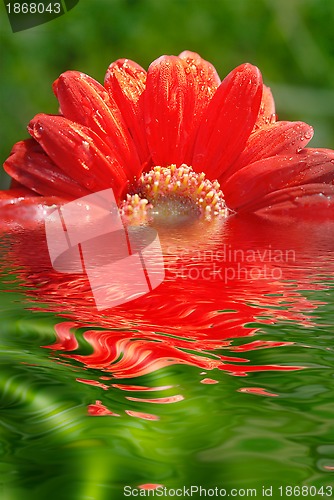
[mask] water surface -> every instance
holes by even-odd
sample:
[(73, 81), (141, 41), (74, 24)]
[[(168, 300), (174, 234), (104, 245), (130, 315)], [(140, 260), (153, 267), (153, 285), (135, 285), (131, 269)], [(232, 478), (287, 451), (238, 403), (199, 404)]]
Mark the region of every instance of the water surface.
[(58, 498), (74, 500), (124, 498), (124, 486), (160, 485), (171, 488), (195, 485), (207, 488), (244, 489), (254, 488), (260, 498), (263, 488), (274, 487), (273, 498), (279, 498), (279, 486), (317, 487), (318, 498), (329, 496), (330, 490), (319, 490), (334, 484), (334, 402), (333, 310), (334, 228), (333, 223), (291, 222), (281, 224), (250, 218), (232, 218), (224, 223), (205, 227), (198, 223), (186, 228), (159, 228), (165, 258), (166, 276), (164, 283), (145, 297), (102, 313), (96, 311), (87, 280), (81, 275), (63, 275), (52, 270), (47, 256), (43, 228), (5, 230), (1, 236), (1, 370), (0, 374), (1, 400), (1, 498), (12, 500)]

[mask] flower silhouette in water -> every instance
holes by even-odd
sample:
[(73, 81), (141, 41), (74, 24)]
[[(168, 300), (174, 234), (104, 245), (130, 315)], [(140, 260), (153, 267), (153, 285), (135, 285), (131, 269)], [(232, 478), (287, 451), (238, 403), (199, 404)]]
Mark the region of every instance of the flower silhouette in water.
[(32, 138), (17, 143), (3, 166), (13, 179), (12, 189), (0, 195), (3, 217), (13, 220), (17, 204), (22, 217), (29, 206), (34, 208), (75, 198), (107, 188), (113, 189), (125, 218), (141, 222), (156, 218), (175, 222), (201, 217), (209, 219), (231, 213), (269, 213), (273, 215), (300, 211), (332, 216), (334, 201), (334, 152), (330, 150), (305, 148), (314, 133), (311, 126), (301, 122), (277, 121), (273, 98), (269, 88), (263, 85), (260, 71), (250, 64), (243, 64), (235, 69), (221, 82), (214, 67), (195, 53), (186, 51), (177, 56), (162, 56), (151, 64), (147, 72), (136, 63), (126, 59), (118, 60), (108, 67), (104, 86), (82, 72), (66, 71), (55, 82), (53, 88), (59, 102), (60, 115), (39, 114), (29, 123), (28, 130)]

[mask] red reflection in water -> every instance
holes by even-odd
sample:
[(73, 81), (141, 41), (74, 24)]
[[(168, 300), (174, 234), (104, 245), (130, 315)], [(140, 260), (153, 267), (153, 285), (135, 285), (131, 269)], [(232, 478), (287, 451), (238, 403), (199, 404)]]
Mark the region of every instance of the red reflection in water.
[(126, 413), (130, 416), (143, 419), (146, 420), (155, 421), (159, 420), (159, 417), (155, 415), (146, 413), (128, 410), (125, 410), (125, 414)]
[(98, 382), (94, 380), (84, 379), (80, 378), (76, 378), (76, 381), (82, 383), (89, 385), (90, 385), (102, 388), (104, 390), (108, 390), (109, 388), (110, 387), (106, 385)]
[(266, 389), (258, 387), (250, 387), (246, 388), (242, 388), (238, 389), (238, 392), (247, 393), (255, 395), (266, 396), (272, 397), (276, 397), (279, 395), (277, 394), (268, 392)]
[[(41, 310), (40, 302), (46, 304), (47, 309), (70, 321), (55, 326), (56, 342), (46, 348), (61, 352), (60, 357), (81, 362), (83, 366), (112, 374), (113, 378), (128, 378), (137, 377), (173, 364), (188, 364), (205, 370), (220, 369), (240, 377), (252, 372), (271, 370), (295, 370), (303, 367), (285, 365), (282, 350), (275, 364), (252, 366), (247, 358), (233, 356), (236, 352), (244, 353), (258, 349), (293, 346), (289, 338), (266, 340), (254, 340), (248, 339), (258, 333), (259, 323), (270, 325), (282, 320), (297, 323), (305, 327), (305, 338), (309, 327), (315, 325), (311, 315), (321, 303), (305, 297), (301, 291), (325, 288), (320, 282), (334, 271), (332, 248), (334, 224), (329, 222), (315, 225), (310, 222), (290, 222), (285, 226), (251, 217), (232, 217), (219, 226), (195, 224), (184, 229), (159, 228), (159, 234), (165, 256), (166, 278), (163, 284), (146, 296), (101, 313), (96, 310), (89, 284), (85, 276), (60, 274), (52, 269), (48, 256), (43, 228), (32, 231), (13, 232), (9, 235), (10, 247), (0, 266), (11, 266), (22, 282), (21, 286), (30, 301), (35, 300), (36, 304), (32, 309)], [(90, 354), (79, 354), (78, 350), (77, 331), (84, 327), (83, 337), (93, 350)], [(216, 352), (226, 350), (226, 355)]]
[(125, 398), (131, 401), (158, 404), (166, 404), (179, 402), (185, 399), (182, 395), (176, 395), (174, 396), (158, 398), (144, 398), (128, 397), (128, 396)]
[(219, 381), (209, 378), (205, 378), (200, 381), (202, 384), (206, 384), (208, 385), (213, 384), (211, 385), (219, 383)]
[(76, 327), (76, 323), (70, 322), (65, 323), (60, 323), (54, 326), (57, 339), (57, 342), (53, 344), (48, 346), (43, 346), (50, 349), (57, 350), (62, 350), (69, 351), (76, 350), (79, 345), (75, 336), (71, 329)]
[(116, 384), (112, 384), (112, 387), (120, 389), (126, 391), (143, 391), (147, 392), (158, 391), (167, 390), (173, 388), (173, 386), (172, 385), (168, 386), (152, 387), (148, 387), (132, 385)]
[(154, 490), (160, 487), (162, 488), (164, 485), (159, 484), (147, 483), (148, 484), (143, 484), (138, 486), (139, 489), (148, 490)]
[(254, 341), (249, 343), (238, 346), (231, 346), (230, 350), (234, 351), (241, 352), (251, 351), (259, 349), (278, 347), (293, 345), (293, 342), (287, 342), (265, 341)]
[(103, 405), (101, 401), (97, 400), (95, 404), (92, 404), (88, 406), (88, 414), (92, 416), (113, 416), (120, 417), (120, 415), (111, 411), (105, 406)]
[[(111, 416), (120, 417), (120, 415), (111, 411), (98, 399), (94, 404), (88, 405), (88, 414), (91, 416)], [(129, 410), (125, 410), (125, 413), (132, 417), (139, 418), (145, 420), (156, 421), (160, 419), (159, 417), (153, 414), (146, 413)]]

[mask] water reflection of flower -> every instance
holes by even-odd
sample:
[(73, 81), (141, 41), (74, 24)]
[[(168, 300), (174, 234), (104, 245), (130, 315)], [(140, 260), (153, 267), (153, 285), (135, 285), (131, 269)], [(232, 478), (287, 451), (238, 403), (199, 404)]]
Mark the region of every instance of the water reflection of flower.
[[(240, 376), (256, 371), (298, 369), (284, 362), (284, 355), (278, 357), (279, 363), (272, 365), (254, 366), (249, 363), (246, 353), (256, 349), (280, 347), (293, 345), (288, 337), (263, 341), (260, 335), (256, 335), (261, 324), (274, 324), (280, 321), (293, 321), (307, 328), (314, 324), (311, 313), (321, 304), (306, 298), (300, 290), (323, 288), (321, 281), (332, 271), (334, 262), (331, 253), (332, 222), (318, 226), (310, 223), (282, 226), (269, 222), (260, 224), (256, 217), (232, 217), (217, 227), (199, 223), (194, 225), (191, 231), (163, 229), (160, 233), (166, 260), (166, 281), (150, 294), (131, 302), (100, 313), (95, 309), (88, 282), (83, 275), (65, 276), (54, 271), (49, 262), (43, 231), (12, 233), (11, 246), (5, 261), (13, 263), (13, 269), (18, 275), (29, 299), (36, 299), (36, 309), (40, 308), (39, 303), (46, 303), (48, 309), (69, 320), (56, 326), (56, 343), (46, 346), (64, 360), (75, 360), (87, 368), (97, 370), (97, 375), (109, 380), (101, 383), (111, 386), (114, 379), (130, 379), (173, 364), (186, 364), (196, 366), (206, 371), (216, 369)], [(218, 255), (219, 265), (236, 270), (240, 264), (246, 269), (280, 269), (280, 279), (272, 280), (272, 275), (252, 278), (251, 274), (239, 276), (236, 271), (233, 279), (206, 280), (199, 272), (197, 280), (175, 276), (176, 270), (196, 268), (200, 270), (214, 264), (211, 259)], [(91, 354), (79, 354), (76, 335), (79, 328), (85, 328), (84, 338), (92, 348)], [(237, 251), (229, 262), (221, 262), (225, 250), (224, 244)], [(258, 257), (257, 261), (244, 262), (242, 256), (251, 254)], [(279, 262), (273, 260), (273, 255), (290, 256), (286, 263), (282, 257)], [(180, 245), (184, 248), (182, 255), (171, 251)], [(305, 247), (305, 232), (310, 236)]]

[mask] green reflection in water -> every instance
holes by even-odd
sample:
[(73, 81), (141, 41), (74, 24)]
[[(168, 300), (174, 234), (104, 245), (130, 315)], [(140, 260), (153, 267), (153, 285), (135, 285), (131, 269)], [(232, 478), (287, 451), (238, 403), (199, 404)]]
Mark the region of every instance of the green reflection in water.
[[(152, 387), (173, 386), (163, 391), (140, 393), (111, 387), (106, 389), (77, 382), (77, 378), (99, 380), (95, 371), (39, 347), (54, 342), (54, 325), (61, 320), (49, 313), (27, 311), (21, 294), (1, 293), (2, 315), (0, 330), (1, 337), (0, 408), (0, 498), (6, 500), (46, 499), (83, 500), (87, 499), (102, 500), (124, 498), (123, 489), (125, 485), (137, 486), (148, 483), (161, 484), (170, 488), (194, 485), (210, 488), (256, 488), (259, 497), (263, 486), (277, 488), (282, 485), (304, 485), (320, 487), (333, 484), (334, 450), (333, 416), (334, 370), (332, 340), (333, 290), (303, 292), (309, 299), (325, 302), (313, 314), (319, 327), (305, 327), (291, 321), (281, 321), (272, 325), (252, 324), (260, 329), (251, 340), (288, 340), (296, 344), (286, 347), (247, 351), (250, 365), (292, 364), (306, 367), (301, 371), (249, 373), (247, 377), (236, 377), (219, 370), (203, 373), (198, 368), (180, 365), (165, 368), (137, 379), (116, 381)], [(161, 405), (130, 400), (126, 397), (163, 397), (181, 394), (185, 400), (172, 404)], [(89, 416), (87, 408), (97, 400), (120, 416)], [(155, 415), (159, 420), (152, 421), (131, 417), (126, 411), (142, 412)], [(263, 396), (249, 392), (253, 387), (264, 389), (275, 396)], [(90, 349), (78, 334), (81, 354)], [(200, 382), (206, 377), (214, 378), (218, 384), (205, 385)], [(244, 339), (234, 341), (235, 346), (244, 344)]]

